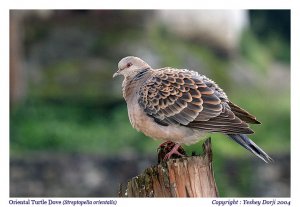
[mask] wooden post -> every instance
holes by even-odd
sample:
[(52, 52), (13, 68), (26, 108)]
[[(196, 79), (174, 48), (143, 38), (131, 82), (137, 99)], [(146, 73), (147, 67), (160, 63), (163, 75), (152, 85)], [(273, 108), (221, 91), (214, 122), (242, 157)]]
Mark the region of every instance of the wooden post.
[(162, 162), (155, 166), (146, 169), (143, 174), (137, 176), (129, 180), (127, 184), (120, 184), (119, 197), (218, 197), (218, 191), (214, 178), (212, 166), (211, 138), (207, 139), (203, 145), (204, 154), (200, 156), (183, 157), (175, 159), (171, 159), (166, 162)]

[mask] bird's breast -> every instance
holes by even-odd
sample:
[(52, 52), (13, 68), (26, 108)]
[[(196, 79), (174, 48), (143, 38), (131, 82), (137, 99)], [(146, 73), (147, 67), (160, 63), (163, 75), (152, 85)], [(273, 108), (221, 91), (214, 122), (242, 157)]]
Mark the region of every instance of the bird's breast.
[(205, 133), (198, 130), (192, 129), (184, 126), (178, 125), (173, 125), (163, 126), (155, 122), (152, 117), (148, 116), (139, 105), (136, 101), (132, 106), (127, 103), (129, 120), (132, 126), (139, 131), (143, 132), (145, 135), (157, 140), (170, 141), (182, 144), (192, 144), (196, 142), (203, 137)]

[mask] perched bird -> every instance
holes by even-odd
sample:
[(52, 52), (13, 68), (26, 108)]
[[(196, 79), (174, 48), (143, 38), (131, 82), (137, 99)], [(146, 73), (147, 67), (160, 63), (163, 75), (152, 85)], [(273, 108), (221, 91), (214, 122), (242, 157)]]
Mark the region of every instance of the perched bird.
[(255, 132), (249, 128), (249, 124), (261, 124), (254, 116), (230, 101), (225, 93), (216, 83), (205, 76), (193, 71), (185, 69), (178, 69), (167, 67), (158, 69), (154, 69), (139, 57), (129, 56), (122, 59), (118, 64), (118, 70), (113, 76), (123, 75), (124, 79), (122, 86), (123, 96), (127, 104), (129, 120), (134, 128), (152, 138), (166, 142), (169, 141), (176, 143), (172, 150), (164, 158), (169, 159), (173, 153), (180, 155), (178, 149), (182, 143), (187, 145), (195, 143), (209, 133), (214, 133), (218, 132), (226, 135), (267, 163), (273, 161), (267, 154), (250, 139), (246, 136)]

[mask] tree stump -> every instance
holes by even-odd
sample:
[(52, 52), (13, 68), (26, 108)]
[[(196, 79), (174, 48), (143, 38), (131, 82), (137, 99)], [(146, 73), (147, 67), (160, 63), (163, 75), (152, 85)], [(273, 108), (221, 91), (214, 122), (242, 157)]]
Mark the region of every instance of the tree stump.
[(163, 161), (157, 165), (146, 169), (142, 174), (132, 178), (127, 184), (120, 184), (119, 197), (218, 197), (218, 191), (214, 178), (212, 166), (212, 160), (211, 139), (209, 138), (204, 142), (203, 147), (204, 154), (197, 156), (183, 157), (175, 159), (170, 159), (165, 162)]

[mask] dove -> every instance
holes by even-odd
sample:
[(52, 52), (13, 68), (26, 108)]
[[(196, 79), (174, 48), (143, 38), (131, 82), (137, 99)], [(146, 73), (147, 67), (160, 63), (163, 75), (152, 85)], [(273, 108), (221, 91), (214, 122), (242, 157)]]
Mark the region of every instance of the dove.
[(124, 76), (122, 87), (123, 96), (127, 104), (128, 115), (131, 125), (137, 130), (154, 139), (166, 142), (174, 142), (175, 144), (171, 151), (166, 154), (164, 159), (167, 160), (174, 154), (181, 155), (178, 149), (181, 145), (188, 145), (193, 144), (204, 138), (209, 134), (214, 133), (223, 133), (249, 151), (267, 163), (273, 162), (272, 158), (250, 139), (247, 135), (255, 133), (248, 124), (260, 124), (256, 117), (232, 102), (228, 98), (224, 91), (213, 81), (205, 76), (198, 73), (198, 72), (186, 69), (179, 69), (168, 67), (154, 69), (142, 59), (133, 56), (129, 56), (120, 60), (118, 64), (118, 70), (113, 74), (113, 78), (120, 75)]

